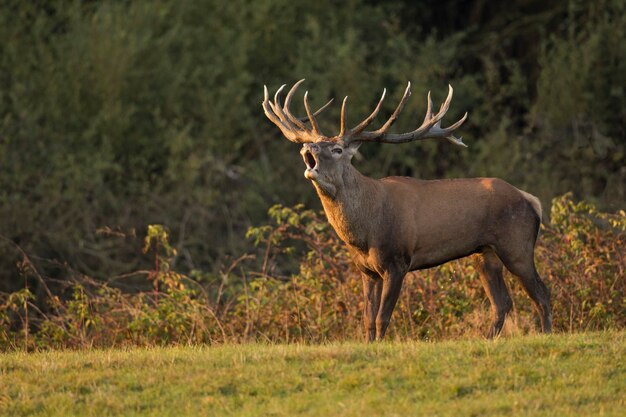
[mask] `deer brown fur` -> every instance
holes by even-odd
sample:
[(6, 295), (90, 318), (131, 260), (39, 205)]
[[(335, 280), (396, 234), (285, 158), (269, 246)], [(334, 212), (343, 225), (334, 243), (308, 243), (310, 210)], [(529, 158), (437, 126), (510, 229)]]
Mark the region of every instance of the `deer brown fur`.
[(440, 180), (427, 181), (404, 177), (389, 177), (378, 180), (361, 175), (351, 164), (352, 157), (362, 142), (400, 143), (427, 138), (445, 138), (456, 144), (465, 145), (451, 133), (462, 124), (467, 116), (446, 129), (440, 128), (440, 122), (450, 103), (453, 89), (437, 114), (432, 114), (432, 103), (429, 96), (427, 114), (421, 126), (414, 131), (404, 134), (387, 134), (387, 130), (402, 109), (410, 94), (410, 84), (396, 110), (380, 130), (369, 132), (364, 130), (380, 110), (382, 98), (372, 114), (354, 129), (345, 129), (345, 98), (343, 103), (340, 135), (330, 138), (322, 134), (314, 118), (327, 106), (314, 113), (310, 112), (305, 93), (305, 107), (311, 127), (305, 126), (306, 120), (295, 118), (288, 109), (291, 98), (301, 80), (291, 89), (282, 108), (278, 91), (273, 102), (269, 101), (267, 89), (263, 105), (266, 115), (280, 128), (288, 139), (303, 144), (301, 152), (306, 166), (305, 177), (313, 182), (330, 223), (348, 247), (356, 265), (361, 272), (365, 299), (364, 318), (367, 341), (381, 340), (384, 336), (399, 295), (404, 277), (408, 272), (433, 267), (455, 259), (475, 254), (475, 264), (492, 307), (492, 322), (488, 336), (493, 337), (500, 333), (506, 316), (512, 308), (512, 302), (502, 275), (503, 265), (518, 278), (533, 301), (540, 316), (542, 331), (551, 331), (551, 313), (549, 292), (537, 273), (534, 263), (534, 248), (541, 220), (541, 206), (537, 198), (499, 179), (484, 178)]

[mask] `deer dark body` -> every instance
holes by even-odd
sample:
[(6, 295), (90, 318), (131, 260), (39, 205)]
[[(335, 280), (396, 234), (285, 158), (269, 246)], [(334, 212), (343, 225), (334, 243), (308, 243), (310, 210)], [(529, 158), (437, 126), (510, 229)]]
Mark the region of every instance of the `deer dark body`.
[(305, 100), (305, 105), (312, 128), (308, 129), (288, 112), (288, 105), (295, 88), (290, 91), (282, 110), (277, 95), (273, 104), (268, 101), (267, 94), (264, 103), (266, 114), (283, 132), (288, 139), (304, 144), (301, 153), (306, 165), (305, 177), (313, 181), (329, 221), (340, 237), (348, 246), (356, 265), (362, 273), (365, 302), (364, 317), (367, 341), (379, 340), (384, 337), (406, 273), (439, 265), (474, 253), (476, 266), (492, 306), (492, 321), (488, 337), (499, 335), (512, 303), (501, 273), (504, 266), (519, 279), (535, 304), (540, 317), (543, 331), (549, 332), (551, 328), (549, 293), (536, 271), (534, 263), (534, 248), (541, 219), (541, 206), (536, 198), (499, 179), (483, 178), (427, 181), (404, 177), (391, 177), (375, 180), (362, 175), (351, 164), (351, 159), (362, 142), (400, 143), (424, 138), (443, 137), (457, 144), (463, 143), (451, 134), (465, 119), (444, 130), (439, 125), (451, 99), (452, 89), (439, 113), (433, 115), (431, 99), (423, 125), (408, 134), (387, 134), (386, 130), (393, 122), (410, 94), (408, 86), (401, 103), (384, 127), (374, 132), (363, 131), (379, 110), (381, 101), (372, 115), (357, 127), (348, 131), (345, 127), (345, 99), (342, 108), (341, 134), (331, 139), (321, 134)]

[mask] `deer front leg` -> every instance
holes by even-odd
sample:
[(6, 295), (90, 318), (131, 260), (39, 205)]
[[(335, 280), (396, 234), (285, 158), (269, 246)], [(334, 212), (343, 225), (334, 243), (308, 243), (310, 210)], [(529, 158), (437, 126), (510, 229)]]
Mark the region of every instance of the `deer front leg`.
[(378, 274), (362, 272), (362, 276), (364, 299), (364, 312), (363, 312), (365, 331), (366, 342), (374, 342), (376, 335), (376, 317), (379, 310), (382, 290), (382, 280)]
[(380, 342), (383, 338), (390, 321), (391, 316), (397, 302), (403, 282), (404, 275), (396, 272), (388, 272), (383, 276), (382, 287), (381, 304), (376, 319), (376, 340)]

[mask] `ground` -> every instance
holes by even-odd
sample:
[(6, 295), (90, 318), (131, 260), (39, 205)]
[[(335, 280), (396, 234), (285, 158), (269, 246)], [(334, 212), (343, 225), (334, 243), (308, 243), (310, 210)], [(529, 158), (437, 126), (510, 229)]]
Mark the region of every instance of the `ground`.
[(219, 346), (0, 354), (0, 415), (13, 416), (188, 416), (215, 415), (238, 416), (315, 416), (412, 416), (520, 416), (626, 416), (626, 332), (605, 332), (584, 334), (516, 337), (492, 341), (482, 340), (430, 342), (386, 342), (377, 344), (345, 343), (312, 346), (255, 344)]

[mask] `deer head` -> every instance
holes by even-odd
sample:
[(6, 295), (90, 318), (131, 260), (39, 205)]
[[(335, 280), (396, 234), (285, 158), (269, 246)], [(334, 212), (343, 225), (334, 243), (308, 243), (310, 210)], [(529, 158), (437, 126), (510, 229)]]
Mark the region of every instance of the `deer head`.
[(341, 109), (340, 132), (334, 136), (326, 136), (321, 130), (315, 118), (332, 103), (332, 99), (316, 112), (312, 113), (308, 101), (308, 90), (304, 95), (304, 105), (307, 115), (303, 118), (294, 117), (288, 108), (295, 92), (304, 79), (293, 85), (285, 99), (284, 105), (282, 105), (280, 95), (285, 86), (281, 86), (275, 94), (273, 102), (269, 98), (267, 87), (264, 88), (264, 100), (262, 104), (265, 114), (282, 132), (287, 139), (293, 142), (303, 144), (301, 153), (306, 166), (305, 177), (315, 182), (323, 192), (331, 196), (335, 194), (337, 185), (341, 183), (345, 170), (351, 167), (350, 162), (362, 142), (397, 143), (404, 143), (417, 140), (436, 138), (444, 138), (457, 145), (466, 146), (461, 139), (454, 136), (453, 132), (465, 122), (467, 113), (458, 121), (447, 128), (441, 128), (441, 120), (448, 110), (453, 94), (453, 88), (449, 86), (448, 96), (435, 115), (432, 110), (433, 106), (429, 91), (427, 111), (422, 124), (411, 132), (396, 134), (387, 132), (402, 110), (411, 94), (409, 81), (403, 96), (395, 110), (389, 118), (378, 130), (372, 131), (365, 130), (379, 113), (386, 94), (385, 89), (374, 111), (354, 128), (348, 129), (346, 125), (346, 105), (348, 97), (344, 98)]

